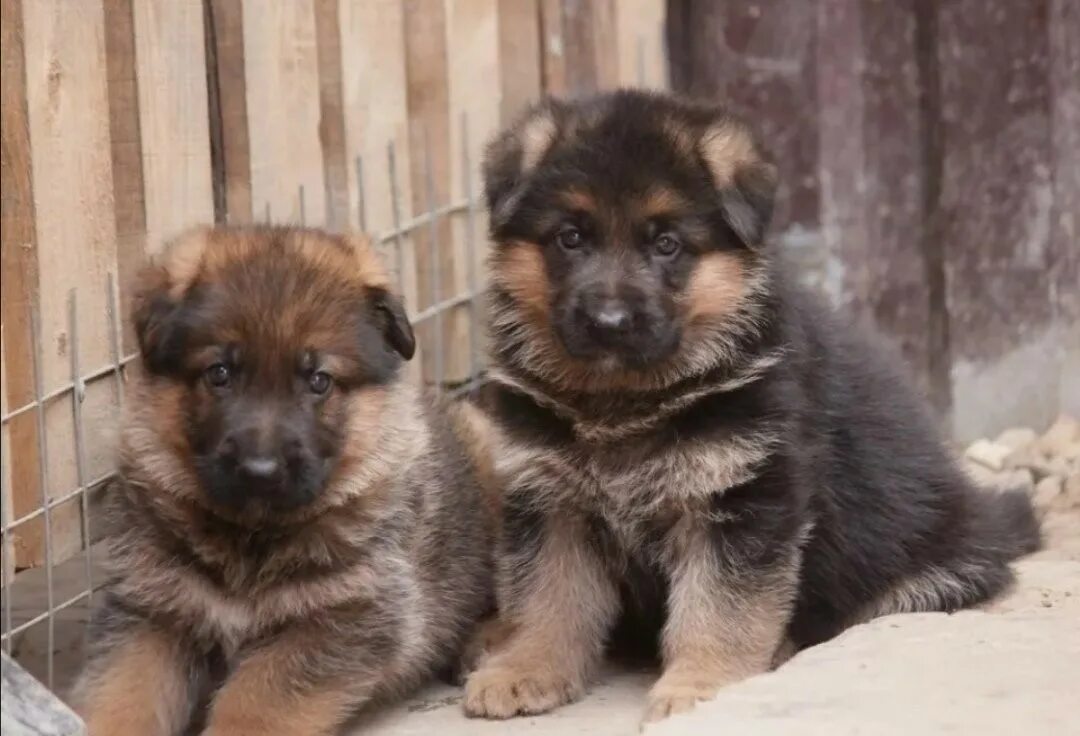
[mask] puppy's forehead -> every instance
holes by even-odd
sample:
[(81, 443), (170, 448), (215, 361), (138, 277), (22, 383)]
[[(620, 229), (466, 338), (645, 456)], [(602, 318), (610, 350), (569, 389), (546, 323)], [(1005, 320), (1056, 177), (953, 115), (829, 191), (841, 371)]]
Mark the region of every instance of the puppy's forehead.
[(722, 188), (731, 184), (737, 171), (761, 161), (762, 156), (750, 127), (721, 108), (638, 93), (623, 93), (600, 98), (593, 102), (537, 111), (521, 128), (522, 168), (527, 173), (545, 163), (586, 180), (600, 176), (610, 182), (605, 191), (637, 189), (640, 195), (647, 187), (648, 173), (675, 176), (677, 186), (685, 189), (706, 171), (715, 187)]
[(386, 287), (388, 279), (376, 253), (365, 238), (357, 235), (339, 236), (319, 231), (284, 227), (218, 227), (193, 229), (183, 234), (170, 244), (160, 258), (160, 262), (167, 272), (172, 296), (179, 299), (193, 287), (210, 284), (258, 280), (259, 275), (270, 278), (282, 273), (295, 272), (318, 272), (330, 283), (359, 287), (368, 286)]
[(248, 359), (259, 362), (289, 362), (308, 351), (346, 356), (363, 347), (356, 344), (365, 312), (362, 308), (367, 287), (387, 288), (388, 278), (375, 251), (362, 238), (331, 235), (320, 231), (283, 228), (220, 228), (191, 231), (172, 243), (161, 258), (174, 300), (187, 298), (196, 306), (198, 342), (207, 345), (241, 345)]

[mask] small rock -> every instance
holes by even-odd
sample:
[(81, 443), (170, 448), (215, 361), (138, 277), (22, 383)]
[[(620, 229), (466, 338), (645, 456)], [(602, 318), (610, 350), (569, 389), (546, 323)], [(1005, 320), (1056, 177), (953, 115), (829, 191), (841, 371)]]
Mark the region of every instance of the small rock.
[(1008, 429), (1001, 433), (996, 440), (996, 444), (1002, 445), (1007, 447), (1014, 452), (1028, 447), (1034, 443), (1039, 439), (1038, 433), (1033, 429), (1021, 427), (1017, 427)]
[(969, 446), (965, 452), (965, 457), (974, 462), (995, 471), (999, 471), (1005, 468), (1005, 461), (1012, 451), (1009, 447), (981, 438)]
[(1061, 459), (1073, 462), (1075, 463), (1080, 462), (1080, 441), (1074, 441), (1074, 442), (1066, 444), (1062, 447), (1056, 456)]
[(1047, 457), (1032, 446), (1027, 446), (1014, 451), (1004, 460), (1004, 468), (1009, 469), (1027, 468), (1032, 471), (1037, 480), (1050, 476), (1057, 476), (1063, 478), (1071, 472), (1069, 461), (1062, 457)]
[(1067, 477), (1064, 483), (1063, 491), (1059, 498), (1061, 502), (1058, 506), (1064, 509), (1080, 509), (1080, 473), (1076, 473)]
[(995, 472), (969, 462), (966, 466), (968, 474), (978, 486), (991, 491), (1002, 492), (1020, 490), (1030, 495), (1034, 492), (1035, 484), (1035, 479), (1031, 471), (1025, 468)]
[(1027, 469), (1017, 469), (998, 474), (998, 488), (1003, 491), (1009, 491), (1018, 490), (1030, 495), (1034, 492), (1035, 486), (1035, 479), (1031, 471)]
[(1064, 479), (1053, 476), (1049, 476), (1042, 479), (1036, 486), (1032, 500), (1037, 512), (1040, 517), (1055, 507), (1059, 504), (1059, 497), (1062, 495), (1064, 487)]
[(1080, 421), (1063, 413), (1038, 440), (1036, 444), (1039, 450), (1050, 456), (1063, 456), (1068, 457), (1071, 453), (1080, 452)]

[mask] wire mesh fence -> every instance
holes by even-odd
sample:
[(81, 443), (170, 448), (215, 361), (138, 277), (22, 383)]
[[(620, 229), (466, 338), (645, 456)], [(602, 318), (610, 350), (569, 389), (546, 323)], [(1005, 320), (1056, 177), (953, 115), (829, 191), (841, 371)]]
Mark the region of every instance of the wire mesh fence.
[[(89, 426), (83, 409), (88, 393), (111, 385), (111, 421), (118, 424), (123, 407), (127, 368), (139, 355), (123, 351), (123, 323), (116, 275), (109, 273), (104, 285), (111, 362), (88, 368), (81, 364), (79, 346), (80, 290), (68, 291), (67, 334), (71, 378), (64, 384), (46, 391), (41, 368), (43, 351), (41, 322), (36, 305), (29, 307), (34, 388), (33, 400), (9, 410), (5, 405), (0, 423), (5, 440), (0, 465), (0, 582), (0, 646), (52, 690), (63, 693), (80, 665), (83, 634), (95, 589), (101, 583), (99, 531), (95, 525), (95, 508), (114, 473), (91, 474), (87, 455), (89, 434), (113, 433), (114, 427)], [(484, 212), (473, 191), (474, 163), (470, 158), (467, 118), (462, 117), (460, 148), (464, 196), (454, 201), (437, 202), (429, 140), (423, 136), (424, 211), (404, 216), (393, 142), (388, 144), (386, 158), (392, 206), (392, 228), (371, 238), (404, 292), (407, 249), (423, 243), (427, 256), (416, 260), (427, 269), (428, 294), (417, 295), (427, 306), (408, 305), (414, 327), (433, 326), (425, 332), (430, 343), (420, 347), (431, 355), (431, 371), (413, 372), (413, 380), (420, 380), (434, 390), (459, 396), (480, 387), (483, 374), (480, 334), (481, 309), (479, 263), (484, 235), (480, 223)], [(12, 502), (12, 457), (7, 435), (12, 422), (27, 415), (35, 417), (39, 499), (35, 509), (16, 515)], [(445, 355), (451, 346), (444, 329), (448, 314), (463, 310), (469, 322), (468, 344), (452, 346), (468, 355), (464, 380), (447, 381)], [(22, 531), (34, 522), (42, 525), (43, 562), (39, 567), (17, 567), (14, 546)], [(74, 552), (59, 554), (53, 517), (58, 508), (77, 503), (80, 524)], [(464, 252), (466, 277), (455, 293), (444, 293), (446, 280), (439, 271), (442, 251), (460, 245)], [(73, 442), (70, 448), (51, 448), (45, 415), (67, 402)], [(74, 451), (76, 487), (57, 490), (49, 472), (62, 452)], [(450, 242), (440, 224), (460, 221), (461, 242)], [(367, 220), (363, 186), (359, 186), (358, 228), (363, 230)], [(306, 220), (303, 187), (298, 187), (300, 225)], [(356, 159), (357, 182), (363, 183), (364, 161)], [(268, 203), (262, 208), (266, 220), (274, 222)]]

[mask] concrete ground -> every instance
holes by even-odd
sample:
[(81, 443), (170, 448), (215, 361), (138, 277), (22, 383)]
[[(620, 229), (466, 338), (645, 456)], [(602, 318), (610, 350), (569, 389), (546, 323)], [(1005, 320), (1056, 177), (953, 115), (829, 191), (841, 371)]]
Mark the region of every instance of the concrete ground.
[[(645, 733), (666, 736), (714, 733), (745, 733), (773, 735), (968, 734), (1014, 736), (1019, 733), (1080, 734), (1077, 688), (1080, 678), (1080, 514), (1055, 522), (1069, 544), (1039, 553), (1017, 564), (1019, 580), (1014, 592), (984, 610), (945, 614), (910, 614), (885, 617), (851, 629), (832, 641), (802, 652), (778, 670), (724, 689), (716, 700), (646, 729)], [(442, 686), (429, 688), (407, 702), (361, 721), (353, 733), (399, 736), (573, 735), (608, 736), (637, 733), (646, 691), (654, 675), (646, 672), (607, 672), (583, 701), (546, 715), (503, 722), (483, 722), (464, 718), (460, 710), (461, 689)]]
[[(725, 688), (714, 701), (645, 729), (647, 736), (689, 736), (693, 734), (750, 734), (765, 736), (875, 736), (879, 734), (970, 734), (1012, 736), (1022, 733), (1080, 735), (1080, 516), (1080, 479), (1075, 424), (1070, 449), (1011, 462), (1022, 450), (1007, 448), (993, 455), (989, 468), (979, 465), (968, 468), (984, 486), (1013, 487), (1026, 484), (1043, 516), (1044, 549), (1016, 563), (1017, 583), (1008, 594), (980, 609), (951, 614), (906, 614), (884, 617), (850, 629), (834, 640), (802, 652), (776, 671)], [(501, 722), (472, 721), (462, 715), (460, 688), (432, 686), (406, 702), (361, 721), (353, 732), (383, 736), (495, 736), (621, 735), (638, 733), (645, 695), (656, 673), (609, 671), (602, 675), (584, 700), (546, 715)], [(1059, 474), (1040, 465), (1068, 457)]]

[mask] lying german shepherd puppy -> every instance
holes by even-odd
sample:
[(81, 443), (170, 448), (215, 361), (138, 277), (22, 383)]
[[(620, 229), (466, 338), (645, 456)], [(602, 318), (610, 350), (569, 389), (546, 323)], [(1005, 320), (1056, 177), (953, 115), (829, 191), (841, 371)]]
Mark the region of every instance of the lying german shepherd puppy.
[(490, 606), (492, 521), (479, 486), (478, 467), (447, 414), (423, 402), (401, 375), (401, 364), (414, 354), (414, 333), (368, 243), (305, 229), (256, 227), (195, 230), (177, 239), (143, 275), (133, 314), (144, 365), (133, 383), (121, 444), (119, 481), (110, 491), (107, 517), (111, 575), (92, 625), (92, 655), (74, 698), (93, 736), (172, 736), (205, 726), (204, 734), (239, 736), (332, 734), (363, 705), (397, 695), (454, 660), (477, 619)]

